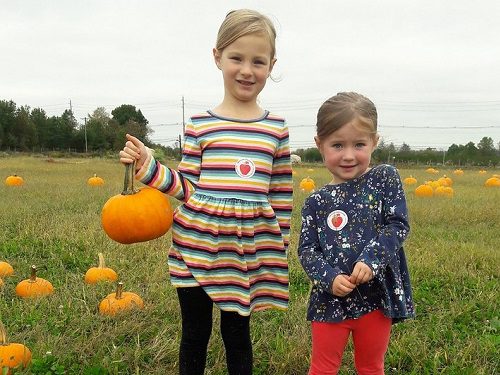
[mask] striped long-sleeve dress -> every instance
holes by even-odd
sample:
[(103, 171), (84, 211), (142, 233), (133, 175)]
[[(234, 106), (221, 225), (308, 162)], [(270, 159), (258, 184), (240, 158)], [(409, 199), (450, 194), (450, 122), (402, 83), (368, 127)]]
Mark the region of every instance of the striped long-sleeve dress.
[(220, 117), (209, 111), (191, 118), (186, 127), (182, 160), (177, 171), (161, 164), (150, 156), (135, 178), (186, 203), (176, 208), (172, 230), (172, 245), (169, 252), (169, 271), (172, 284), (176, 287), (201, 286), (221, 310), (235, 311), (242, 315), (248, 315), (252, 312), (269, 308), (286, 309), (288, 302), (288, 271), (286, 250), (288, 246), (292, 205), (292, 180), (288, 131), (284, 119), (273, 115), (266, 111), (262, 117), (254, 120), (239, 120)]

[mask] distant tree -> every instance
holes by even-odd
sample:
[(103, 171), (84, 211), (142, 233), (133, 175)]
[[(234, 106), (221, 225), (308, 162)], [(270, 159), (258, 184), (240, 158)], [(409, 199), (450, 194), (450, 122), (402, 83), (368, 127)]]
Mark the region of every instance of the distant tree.
[(35, 126), (37, 137), (37, 146), (41, 148), (47, 147), (48, 130), (47, 123), (48, 119), (44, 110), (40, 108), (34, 108), (30, 114), (31, 120)]
[(319, 151), (316, 147), (312, 148), (309, 148), (305, 150), (303, 156), (302, 155), (302, 160), (308, 162), (320, 162), (322, 161), (322, 157)]
[(136, 106), (124, 104), (111, 111), (113, 117), (120, 125), (124, 125), (130, 120), (136, 121), (138, 123), (145, 126), (148, 124), (148, 119), (147, 121), (140, 110), (136, 110)]
[[(112, 116), (112, 120), (116, 121), (119, 125), (123, 127), (127, 127), (134, 130), (134, 134), (133, 135), (137, 137), (146, 142), (150, 142), (147, 136), (153, 132), (148, 126), (148, 121), (142, 114), (141, 110), (137, 110), (135, 106), (131, 105), (124, 104), (111, 111)], [(121, 137), (122, 141), (125, 138)]]
[(5, 101), (1, 100), (0, 103), (0, 147), (16, 147), (17, 140), (15, 136), (14, 131), (16, 115), (16, 104), (12, 101)]
[(490, 137), (483, 137), (478, 144), (477, 149), (478, 149), (477, 158), (476, 158), (479, 163), (483, 165), (489, 165), (494, 163), (496, 156), (496, 152), (493, 139)]
[(14, 126), (12, 130), (13, 134), (15, 134), (17, 142), (16, 147), (20, 148), (20, 149), (25, 151), (30, 149), (37, 144), (37, 134), (34, 122), (32, 120), (30, 114), (30, 109), (28, 106), (24, 106), (16, 110)]
[(59, 117), (55, 116), (50, 117), (47, 122), (47, 147), (49, 148), (62, 150), (74, 147), (81, 150), (81, 145), (77, 143), (75, 138), (77, 123), (71, 110), (65, 110), (63, 114)]
[(408, 144), (404, 143), (400, 146), (399, 151), (400, 152), (410, 152), (411, 150), (410, 146)]
[(494, 152), (495, 148), (494, 147), (494, 142), (492, 138), (490, 137), (483, 137), (478, 144), (477, 148), (479, 151), (489, 153)]
[(90, 115), (87, 124), (87, 135), (88, 145), (89, 149), (96, 150), (102, 150), (109, 149), (111, 145), (108, 141), (106, 134), (110, 119), (109, 115), (103, 107), (99, 107)]

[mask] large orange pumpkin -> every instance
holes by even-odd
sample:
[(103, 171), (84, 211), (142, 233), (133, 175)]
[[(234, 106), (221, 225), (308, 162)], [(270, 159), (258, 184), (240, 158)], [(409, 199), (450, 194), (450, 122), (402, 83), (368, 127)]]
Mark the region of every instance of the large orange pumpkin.
[(314, 180), (309, 177), (305, 177), (307, 178), (302, 179), (299, 185), (300, 189), (305, 192), (311, 192), (315, 190), (315, 184)]
[(12, 369), (26, 367), (31, 360), (32, 355), (30, 350), (24, 345), (19, 343), (7, 343), (6, 332), (4, 325), (0, 321), (0, 370), (3, 375), (7, 368), (6, 374), (10, 374)]
[(424, 184), (419, 186), (418, 186), (415, 191), (415, 195), (419, 197), (432, 197), (434, 192), (433, 193), (433, 189), (430, 185)]
[(36, 276), (37, 268), (33, 264), (31, 267), (31, 274), (30, 278), (19, 282), (15, 289), (16, 295), (23, 298), (28, 298), (45, 296), (54, 293), (54, 288), (50, 282), (42, 278)]
[(453, 184), (453, 180), (445, 175), (437, 180), (441, 186), (450, 186), (450, 188)]
[(102, 226), (107, 235), (112, 239), (123, 244), (129, 244), (151, 240), (159, 237), (166, 233), (172, 225), (173, 219), (173, 212), (168, 198), (165, 194), (154, 188), (146, 187), (135, 190), (133, 184), (135, 166), (129, 163), (126, 167), (123, 192), (110, 198), (103, 207), (101, 215)]
[(92, 267), (86, 272), (84, 280), (88, 284), (95, 284), (102, 281), (117, 281), (118, 277), (117, 273), (111, 268), (105, 266), (104, 256), (101, 252), (98, 255), (99, 262), (97, 267)]
[(0, 261), (0, 278), (4, 278), (10, 276), (14, 273), (14, 269), (13, 268), (9, 263), (2, 261)]
[(412, 185), (417, 183), (417, 179), (412, 176), (408, 176), (410, 177), (407, 177), (403, 180), (404, 184), (408, 185)]
[(123, 282), (118, 282), (116, 292), (112, 293), (107, 296), (100, 302), (99, 307), (99, 312), (103, 315), (108, 315), (113, 316), (119, 313), (134, 309), (144, 309), (144, 303), (141, 297), (134, 293), (130, 292), (123, 292)]
[(426, 172), (432, 174), (437, 174), (440, 172), (434, 168), (430, 167), (431, 168), (426, 169)]
[(439, 186), (435, 189), (434, 194), (437, 196), (442, 196), (451, 198), (454, 194), (453, 188), (449, 187), (451, 186), (446, 186), (443, 185)]
[(5, 181), (5, 184), (8, 186), (20, 186), (24, 184), (24, 182), (23, 178), (14, 174), (15, 175), (8, 176)]
[(491, 177), (485, 181), (485, 186), (488, 187), (500, 187), (500, 178), (495, 177)]

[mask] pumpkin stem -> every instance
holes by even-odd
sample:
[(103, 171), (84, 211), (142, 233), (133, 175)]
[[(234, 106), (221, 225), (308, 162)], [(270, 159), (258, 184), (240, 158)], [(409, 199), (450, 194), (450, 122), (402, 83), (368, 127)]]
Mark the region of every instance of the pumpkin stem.
[(118, 282), (117, 285), (116, 293), (115, 297), (116, 299), (120, 299), (122, 298), (123, 286), (123, 282)]
[(32, 265), (31, 268), (30, 282), (36, 282), (36, 275), (37, 269), (35, 265)]
[(99, 258), (98, 264), (98, 268), (105, 268), (105, 261), (102, 253), (98, 253), (98, 260)]
[(0, 322), (0, 345), (5, 345), (7, 344), (6, 331), (5, 327), (1, 321)]
[(135, 162), (126, 165), (125, 167), (124, 188), (124, 189), (121, 194), (124, 195), (132, 195), (138, 192), (135, 190), (133, 184), (135, 176), (134, 177), (135, 171), (135, 166), (136, 162), (134, 161)]

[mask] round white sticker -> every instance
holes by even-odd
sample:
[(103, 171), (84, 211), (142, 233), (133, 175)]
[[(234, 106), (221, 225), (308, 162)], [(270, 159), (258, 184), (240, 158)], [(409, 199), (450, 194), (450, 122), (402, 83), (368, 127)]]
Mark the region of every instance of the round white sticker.
[(329, 228), (335, 231), (339, 231), (346, 225), (348, 221), (348, 217), (346, 213), (344, 211), (340, 210), (335, 210), (328, 215), (327, 222)]
[(252, 160), (248, 159), (240, 159), (235, 165), (235, 170), (238, 175), (243, 178), (249, 178), (253, 176), (255, 172), (255, 165)]

